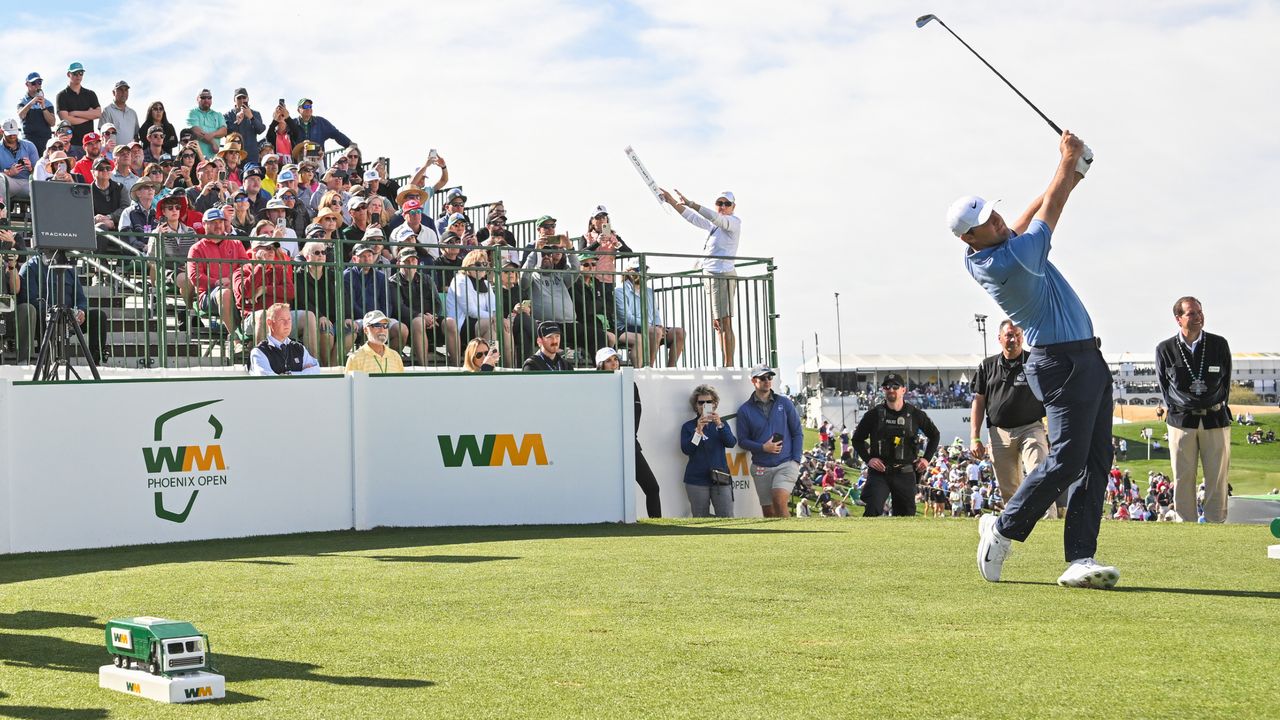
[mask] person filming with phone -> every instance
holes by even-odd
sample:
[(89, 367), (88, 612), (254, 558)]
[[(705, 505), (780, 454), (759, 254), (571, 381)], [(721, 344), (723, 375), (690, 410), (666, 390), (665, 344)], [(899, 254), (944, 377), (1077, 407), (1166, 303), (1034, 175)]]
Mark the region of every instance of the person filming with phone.
[(720, 397), (713, 386), (704, 384), (696, 387), (689, 400), (695, 416), (680, 428), (680, 448), (688, 458), (684, 474), (685, 487), (693, 517), (710, 517), (710, 508), (714, 507), (716, 518), (733, 517), (733, 482), (727, 465), (726, 450), (736, 446), (737, 442), (730, 426), (717, 412)]

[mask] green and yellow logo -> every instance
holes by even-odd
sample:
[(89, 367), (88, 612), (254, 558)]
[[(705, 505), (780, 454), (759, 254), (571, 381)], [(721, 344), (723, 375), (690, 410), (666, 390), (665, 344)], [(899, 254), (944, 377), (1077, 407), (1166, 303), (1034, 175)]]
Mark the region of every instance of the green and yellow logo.
[(132, 650), (133, 646), (131, 638), (131, 631), (127, 629), (117, 628), (111, 629), (111, 639), (114, 646), (119, 649)]
[(488, 434), (481, 438), (474, 435), (459, 435), (456, 440), (450, 435), (439, 435), (438, 440), (444, 467), (455, 468), (460, 467), (466, 462), (475, 467), (528, 466), (531, 456), (534, 464), (544, 466), (549, 464), (541, 434), (524, 434), (518, 442), (514, 434)]
[(184, 688), (184, 692), (185, 698), (190, 699), (212, 697), (213, 691), (211, 686), (201, 686), (203, 687), (189, 688)]
[[(221, 444), (198, 445), (162, 445), (141, 448), (147, 473), (152, 476), (148, 480), (148, 488), (185, 487), (226, 484), (226, 475), (186, 476), (200, 472), (222, 471), (226, 469)], [(157, 489), (154, 494), (154, 506), (156, 517), (180, 524), (186, 522), (199, 492), (198, 488), (192, 491), (181, 513), (165, 509), (162, 490)], [(156, 443), (164, 442), (164, 429), (167, 422), (182, 415), (222, 401), (210, 400), (179, 407), (164, 413), (157, 417), (154, 424), (154, 439)], [(208, 421), (215, 441), (221, 438), (223, 427), (215, 415), (210, 414)], [(161, 475), (164, 473), (175, 473), (178, 475)]]
[(140, 694), (142, 692), (140, 684), (132, 681), (126, 681), (126, 691)]

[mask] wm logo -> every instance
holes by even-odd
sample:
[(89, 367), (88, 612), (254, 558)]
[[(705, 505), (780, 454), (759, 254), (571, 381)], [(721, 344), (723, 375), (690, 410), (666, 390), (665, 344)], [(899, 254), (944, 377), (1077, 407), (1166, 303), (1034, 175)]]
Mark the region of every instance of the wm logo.
[(207, 471), (211, 469), (225, 470), (221, 445), (210, 445), (203, 448), (199, 446), (190, 446), (143, 448), (144, 459), (148, 473)]
[(134, 682), (126, 682), (126, 691), (136, 693), (141, 693), (141, 688), (139, 684)]
[(726, 451), (725, 456), (730, 475), (737, 476), (750, 477), (750, 454), (741, 452), (732, 454)]
[(212, 697), (213, 694), (211, 686), (202, 686), (204, 687), (190, 688), (185, 688), (184, 691), (185, 698), (190, 699), (209, 697)]
[(518, 443), (514, 434), (484, 435), (482, 441), (475, 435), (460, 435), (455, 442), (452, 436), (440, 435), (438, 440), (444, 465), (450, 468), (461, 467), (466, 460), (474, 467), (495, 467), (507, 464), (514, 466), (528, 466), (532, 455), (533, 463), (540, 466), (549, 465), (541, 434), (524, 434)]

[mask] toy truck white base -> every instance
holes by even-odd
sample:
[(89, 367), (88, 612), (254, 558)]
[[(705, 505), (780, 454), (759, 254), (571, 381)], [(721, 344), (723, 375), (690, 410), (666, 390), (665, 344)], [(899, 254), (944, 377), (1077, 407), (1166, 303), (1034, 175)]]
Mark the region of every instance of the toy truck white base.
[(152, 675), (142, 670), (118, 668), (113, 665), (104, 665), (99, 668), (99, 683), (100, 687), (165, 703), (189, 703), (225, 698), (225, 680), (223, 675), (201, 671), (178, 674), (171, 677)]

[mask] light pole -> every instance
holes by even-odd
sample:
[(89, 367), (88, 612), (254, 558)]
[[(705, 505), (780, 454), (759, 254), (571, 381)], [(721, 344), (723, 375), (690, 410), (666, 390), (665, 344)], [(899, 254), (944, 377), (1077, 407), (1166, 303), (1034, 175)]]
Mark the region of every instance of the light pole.
[(838, 363), (839, 381), (837, 390), (840, 394), (841, 422), (841, 430), (846, 425), (845, 416), (843, 385), (843, 361), (842, 338), (842, 332), (840, 316), (839, 293), (835, 292), (834, 294), (837, 319), (837, 327), (838, 349), (839, 358)]
[(981, 333), (983, 341), (983, 357), (987, 357), (987, 340), (986, 325), (987, 315), (981, 314), (975, 314), (974, 318), (978, 331)]

